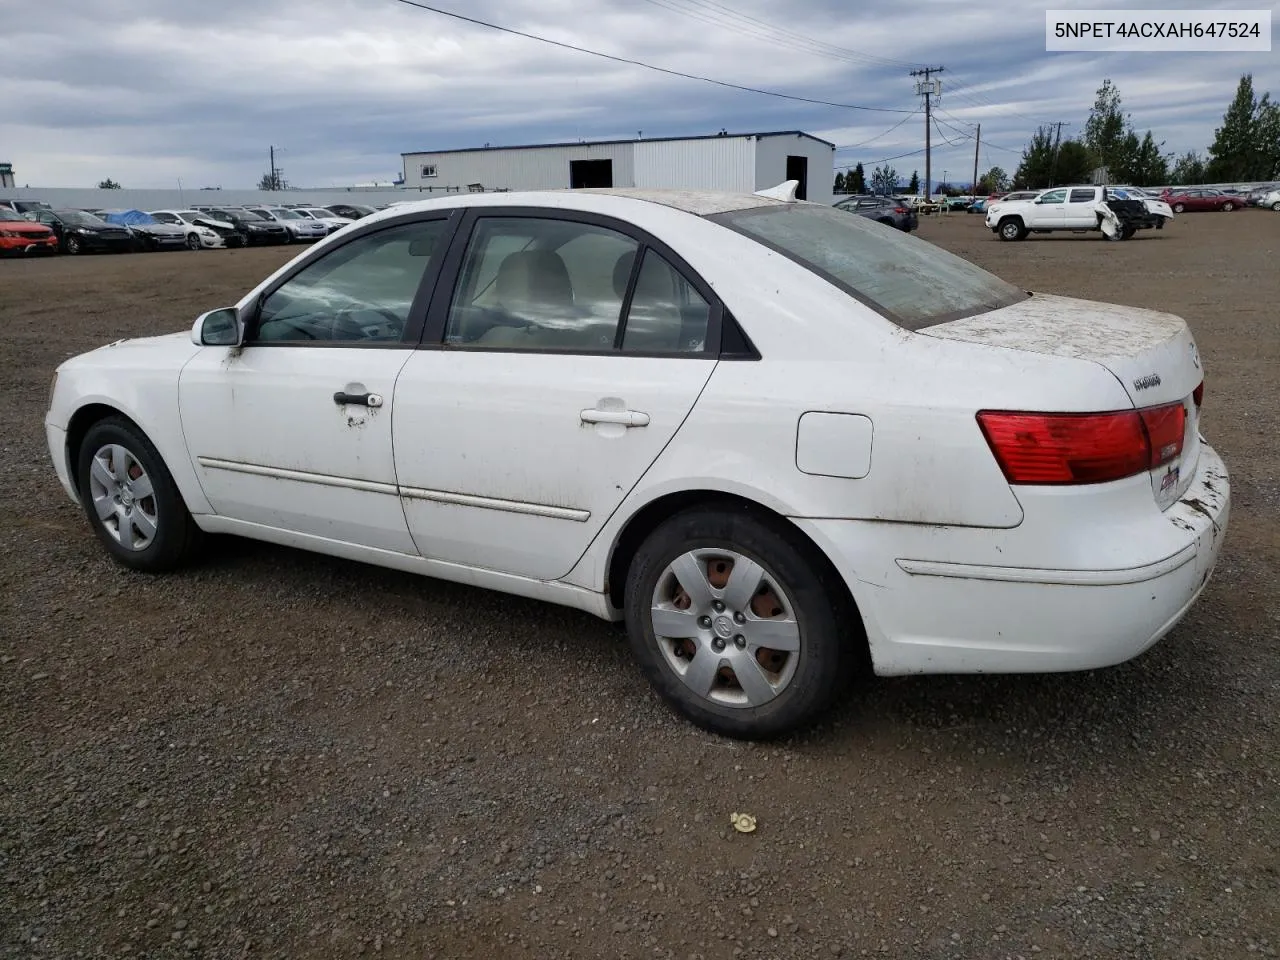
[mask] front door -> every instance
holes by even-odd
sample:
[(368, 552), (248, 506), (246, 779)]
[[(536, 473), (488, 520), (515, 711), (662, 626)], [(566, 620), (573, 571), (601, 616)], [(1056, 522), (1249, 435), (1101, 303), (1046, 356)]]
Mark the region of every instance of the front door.
[(181, 371), (179, 405), (189, 451), (206, 495), (218, 514), (244, 522), (382, 550), (416, 554), (399, 501), (392, 447), (392, 425), (396, 380), (417, 342), (434, 275), (435, 249), (445, 235), (447, 220), (437, 217), (384, 228), (325, 251), (268, 293), (248, 324), (243, 348), (206, 347)]
[(1035, 212), (1033, 228), (1063, 228), (1067, 226), (1067, 215), (1066, 211), (1067, 189), (1063, 188), (1049, 191), (1041, 196), (1035, 201), (1034, 208)]
[(416, 351), (402, 372), (396, 390), (393, 436), (404, 510), (418, 549), (428, 558), (546, 580), (568, 575), (601, 528), (682, 425), (717, 362), (719, 311), (710, 292), (670, 250), (650, 246), (647, 237), (598, 219), (558, 212), (534, 216), (486, 210), (461, 226), (469, 235), (450, 299), (443, 285), (431, 312), (436, 348)]

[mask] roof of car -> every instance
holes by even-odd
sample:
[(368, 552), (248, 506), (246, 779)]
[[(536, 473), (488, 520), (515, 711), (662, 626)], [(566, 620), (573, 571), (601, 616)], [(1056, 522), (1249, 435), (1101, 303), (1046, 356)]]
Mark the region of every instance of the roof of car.
[[(574, 199), (592, 197), (639, 201), (665, 206), (699, 216), (705, 216), (770, 205), (786, 206), (789, 202), (761, 196), (757, 194), (671, 189), (622, 188), (565, 188), (563, 189), (457, 194), (418, 201), (399, 202), (385, 210), (377, 211), (378, 215), (401, 214), (419, 209), (430, 209), (449, 206), (530, 205), (566, 208), (584, 207)], [(591, 203), (590, 207), (598, 209), (598, 204)]]

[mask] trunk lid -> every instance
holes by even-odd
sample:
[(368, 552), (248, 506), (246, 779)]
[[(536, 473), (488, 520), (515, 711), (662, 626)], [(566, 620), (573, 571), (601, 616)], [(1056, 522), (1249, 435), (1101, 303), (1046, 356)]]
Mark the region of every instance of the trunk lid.
[(1101, 364), (1117, 378), (1136, 409), (1179, 402), (1186, 411), (1182, 455), (1150, 472), (1153, 493), (1162, 510), (1175, 503), (1191, 484), (1199, 454), (1198, 410), (1192, 394), (1203, 378), (1197, 346), (1186, 322), (1176, 315), (1146, 309), (1037, 293), (1020, 302), (994, 311), (922, 329), (919, 334), (1023, 351), (1084, 360)]

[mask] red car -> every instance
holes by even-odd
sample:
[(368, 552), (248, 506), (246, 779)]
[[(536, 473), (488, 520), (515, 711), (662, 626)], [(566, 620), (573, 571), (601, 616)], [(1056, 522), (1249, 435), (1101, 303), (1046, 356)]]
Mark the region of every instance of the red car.
[(46, 226), (26, 219), (19, 214), (7, 208), (0, 208), (0, 254), (58, 253), (58, 241), (53, 231)]
[(1231, 211), (1244, 205), (1241, 197), (1224, 193), (1219, 190), (1204, 188), (1195, 188), (1176, 191), (1165, 191), (1162, 195), (1162, 199), (1169, 204), (1175, 214), (1192, 211)]

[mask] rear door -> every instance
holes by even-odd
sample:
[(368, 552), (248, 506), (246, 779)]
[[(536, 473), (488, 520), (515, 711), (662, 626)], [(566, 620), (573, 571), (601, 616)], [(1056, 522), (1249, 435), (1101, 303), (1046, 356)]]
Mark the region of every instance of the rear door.
[(419, 551), (428, 558), (545, 580), (560, 578), (572, 569), (601, 528), (680, 428), (718, 362), (720, 307), (710, 288), (658, 240), (612, 218), (533, 208), (477, 208), (464, 220), (432, 305), (427, 341), (408, 361), (397, 383), (393, 432), (397, 473), (407, 522)]
[(1065, 214), (1067, 227), (1079, 229), (1090, 229), (1097, 226), (1098, 220), (1098, 215), (1095, 209), (1099, 192), (1098, 188), (1087, 187), (1085, 188), (1071, 188), (1068, 194)]

